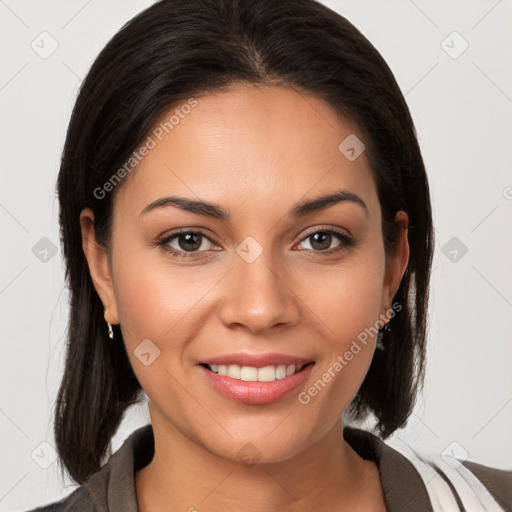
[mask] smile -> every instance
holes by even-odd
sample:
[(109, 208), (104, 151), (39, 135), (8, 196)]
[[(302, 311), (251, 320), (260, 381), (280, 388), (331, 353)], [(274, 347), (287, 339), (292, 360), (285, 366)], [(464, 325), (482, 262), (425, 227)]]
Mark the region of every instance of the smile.
[(196, 366), (215, 391), (232, 401), (252, 405), (259, 405), (270, 404), (285, 399), (300, 387), (309, 376), (315, 363), (312, 361), (307, 363), (298, 365), (270, 365), (259, 367), (244, 366), (233, 364), (226, 365), (220, 364), (200, 364)]
[(270, 382), (290, 376), (300, 371), (305, 365), (272, 365), (259, 368), (248, 366), (242, 366), (234, 364), (226, 365), (211, 364), (205, 366), (211, 371), (221, 376), (226, 376), (231, 378), (248, 382)]

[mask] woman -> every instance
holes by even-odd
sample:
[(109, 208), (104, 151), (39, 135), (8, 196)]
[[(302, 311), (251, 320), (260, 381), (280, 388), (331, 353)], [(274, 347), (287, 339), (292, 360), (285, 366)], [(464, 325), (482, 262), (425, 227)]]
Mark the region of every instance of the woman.
[[(61, 462), (80, 487), (65, 499), (40, 510), (153, 511), (169, 510), (334, 510), (338, 511), (459, 510), (510, 510), (512, 474), (465, 461), (456, 471), (438, 461), (424, 462), (413, 453), (406, 457), (383, 442), (407, 422), (423, 380), (429, 285), (433, 247), (433, 231), (428, 182), (409, 110), (389, 68), (372, 45), (344, 18), (313, 0), (198, 1), (161, 0), (129, 22), (102, 50), (84, 81), (69, 126), (58, 182), (61, 231), (71, 301), (66, 367), (55, 409), (55, 438)], [(148, 396), (151, 424), (134, 432), (107, 462), (108, 445), (128, 407)], [(351, 421), (375, 418), (375, 434), (348, 425)]]

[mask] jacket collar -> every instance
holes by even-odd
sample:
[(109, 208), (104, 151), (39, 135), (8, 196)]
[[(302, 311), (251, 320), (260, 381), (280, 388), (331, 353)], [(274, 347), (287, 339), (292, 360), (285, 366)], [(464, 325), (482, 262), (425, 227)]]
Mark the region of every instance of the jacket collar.
[[(138, 512), (135, 487), (135, 472), (148, 464), (152, 459), (154, 452), (154, 439), (152, 426), (149, 424), (134, 431), (103, 467), (84, 484), (84, 488), (89, 494), (99, 512)], [(412, 464), (405, 456), (386, 444), (372, 433), (351, 427), (344, 427), (343, 432), (344, 438), (361, 457), (375, 461), (379, 469), (380, 477), (388, 512), (407, 512), (414, 510), (425, 512), (433, 512), (426, 488), (420, 476)]]

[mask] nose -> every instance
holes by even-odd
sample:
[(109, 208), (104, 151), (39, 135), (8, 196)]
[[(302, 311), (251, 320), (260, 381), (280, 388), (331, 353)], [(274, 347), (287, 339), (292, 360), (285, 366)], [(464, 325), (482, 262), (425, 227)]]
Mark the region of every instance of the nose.
[(296, 324), (299, 318), (300, 310), (298, 304), (298, 299), (291, 288), (286, 274), (283, 270), (283, 266), (274, 264), (272, 260), (272, 255), (264, 251), (256, 260), (249, 263), (239, 256), (235, 257), (234, 267), (228, 275), (224, 284), (225, 288), (224, 296), (220, 311), (221, 320), (227, 327), (244, 329), (256, 334), (260, 334), (272, 328), (282, 328)]

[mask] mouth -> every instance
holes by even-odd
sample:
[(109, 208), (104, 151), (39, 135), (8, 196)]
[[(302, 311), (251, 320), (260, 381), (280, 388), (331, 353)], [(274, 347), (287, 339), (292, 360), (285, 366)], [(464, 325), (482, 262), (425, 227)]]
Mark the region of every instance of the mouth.
[(244, 366), (236, 364), (201, 363), (196, 366), (215, 391), (232, 401), (252, 405), (260, 405), (269, 404), (283, 400), (299, 389), (310, 375), (315, 364), (314, 360), (297, 364), (283, 364), (269, 365), (257, 367), (253, 366)]
[(271, 382), (289, 377), (300, 372), (306, 367), (314, 364), (314, 360), (309, 362), (297, 365), (290, 364), (288, 365), (270, 365), (257, 368), (252, 366), (243, 366), (235, 364), (211, 364), (203, 363), (200, 365), (211, 372), (221, 376), (225, 376), (229, 378), (246, 382)]

